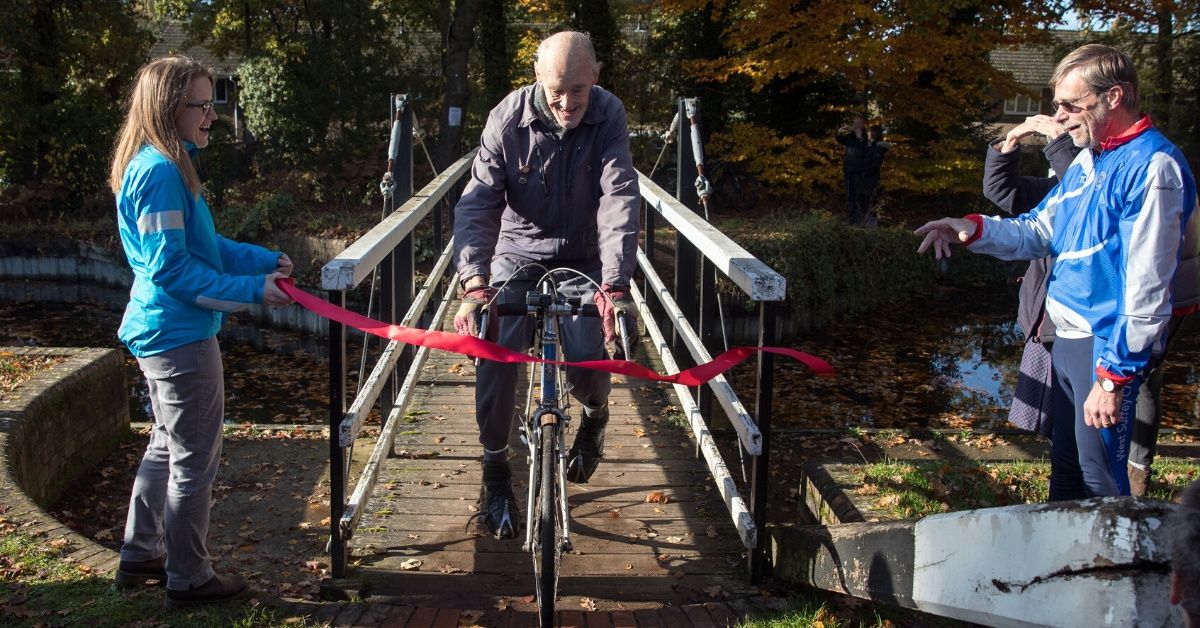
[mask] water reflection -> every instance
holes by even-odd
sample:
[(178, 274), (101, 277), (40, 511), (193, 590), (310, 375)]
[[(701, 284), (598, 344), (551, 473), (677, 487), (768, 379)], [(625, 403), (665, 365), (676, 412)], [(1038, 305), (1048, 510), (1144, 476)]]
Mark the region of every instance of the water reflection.
[[(1007, 426), (1007, 413), (1018, 374), (1022, 337), (1014, 319), (1017, 305), (1016, 291), (990, 288), (973, 290), (946, 289), (930, 298), (839, 321), (834, 328), (799, 340), (792, 345), (829, 360), (839, 372), (836, 378), (814, 378), (805, 368), (785, 360), (777, 360), (773, 420), (779, 425), (801, 428), (910, 428), (914, 427), (991, 429)], [(1200, 427), (1200, 338), (1195, 332), (1197, 321), (1185, 324), (1168, 360), (1164, 378), (1164, 425), (1168, 427)], [(754, 366), (745, 363), (733, 373), (737, 391), (743, 399), (754, 399)]]
[[(328, 414), (328, 369), (323, 342), (310, 337), (283, 331), (260, 329), (233, 316), (220, 332), (226, 385), (226, 421), (230, 423), (271, 423), (294, 424), (326, 423)], [(125, 355), (131, 418), (135, 421), (149, 421), (150, 411), (147, 388), (136, 362), (115, 336), (128, 295), (124, 289), (96, 284), (65, 284), (35, 281), (0, 281), (0, 345), (33, 346), (106, 347), (119, 348)]]

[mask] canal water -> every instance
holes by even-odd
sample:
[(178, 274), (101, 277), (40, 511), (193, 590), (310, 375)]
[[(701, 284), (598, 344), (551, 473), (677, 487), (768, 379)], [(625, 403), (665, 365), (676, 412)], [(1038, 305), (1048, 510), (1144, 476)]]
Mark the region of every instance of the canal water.
[[(840, 322), (835, 329), (798, 340), (790, 345), (828, 360), (839, 370), (835, 378), (815, 378), (795, 361), (776, 359), (775, 424), (782, 428), (910, 428), (914, 427), (992, 429), (1004, 426), (1020, 359), (1020, 330), (1015, 326), (1016, 291), (947, 289), (932, 298)], [(291, 332), (258, 328), (234, 315), (221, 332), (226, 384), (226, 421), (237, 424), (323, 424), (327, 422), (328, 379), (323, 341)], [(0, 282), (0, 345), (113, 347), (125, 351), (115, 335), (127, 296), (127, 290), (94, 284), (8, 280)], [(1163, 423), (1168, 427), (1200, 427), (1200, 337), (1194, 324), (1186, 326), (1167, 363)], [(125, 352), (133, 420), (148, 420), (145, 386), (135, 360)], [(731, 378), (742, 399), (752, 406), (754, 386), (752, 359), (735, 370)], [(352, 346), (348, 361), (356, 372), (360, 350)]]

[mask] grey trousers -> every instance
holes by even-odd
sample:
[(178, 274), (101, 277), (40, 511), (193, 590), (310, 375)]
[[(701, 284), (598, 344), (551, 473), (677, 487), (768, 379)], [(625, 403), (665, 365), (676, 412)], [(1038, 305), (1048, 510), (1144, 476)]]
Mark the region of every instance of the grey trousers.
[[(500, 363), (484, 360), (478, 366), (476, 382), (476, 407), (481, 443), (485, 449), (494, 451), (506, 448), (516, 410), (515, 406), (518, 371), (523, 365)], [(603, 332), (598, 318), (572, 317), (563, 321), (560, 336), (565, 361), (595, 360), (604, 358)], [(610, 375), (606, 372), (569, 368), (566, 372), (572, 395), (586, 410), (606, 408), (611, 386)], [(528, 317), (500, 317), (489, 324), (491, 337), (507, 348), (523, 352), (530, 346), (534, 327)], [(521, 272), (500, 291), (496, 303), (524, 303), (526, 292), (535, 288), (536, 280), (544, 273), (540, 269)], [(583, 304), (591, 304), (595, 287), (576, 275), (555, 274), (560, 294), (581, 297)], [(496, 257), (492, 263), (492, 284), (497, 286), (518, 272), (521, 261), (506, 257)], [(580, 268), (594, 279), (599, 279), (598, 262), (595, 269)], [(546, 264), (547, 268), (556, 268), (554, 264)]]
[(150, 441), (140, 464), (133, 487), (120, 557), (124, 561), (144, 561), (166, 555), (167, 587), (175, 591), (205, 584), (214, 574), (206, 546), (212, 489), (221, 456), (224, 391), (220, 349), (215, 337), (138, 360), (148, 384), (154, 418)]

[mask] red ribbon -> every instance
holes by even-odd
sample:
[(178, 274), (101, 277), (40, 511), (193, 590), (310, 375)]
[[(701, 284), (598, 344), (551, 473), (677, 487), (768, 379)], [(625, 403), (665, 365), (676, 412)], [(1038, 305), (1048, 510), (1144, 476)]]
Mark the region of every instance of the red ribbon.
[(700, 386), (759, 351), (790, 357), (803, 363), (818, 376), (833, 376), (834, 370), (827, 362), (807, 353), (783, 347), (736, 347), (723, 352), (711, 361), (682, 371), (673, 375), (662, 375), (633, 361), (615, 360), (598, 360), (577, 362), (551, 361), (510, 350), (498, 344), (468, 335), (412, 328), (381, 322), (337, 306), (297, 288), (291, 278), (277, 280), (277, 286), (300, 305), (320, 316), (374, 335), (404, 343), (505, 363), (545, 363), (584, 368), (650, 380), (690, 386)]

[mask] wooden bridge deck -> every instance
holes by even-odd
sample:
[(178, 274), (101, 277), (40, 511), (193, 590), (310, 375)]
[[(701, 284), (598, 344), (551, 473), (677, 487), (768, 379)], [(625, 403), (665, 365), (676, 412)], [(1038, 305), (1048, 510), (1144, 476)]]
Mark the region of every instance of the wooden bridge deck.
[[(558, 605), (563, 625), (725, 625), (735, 619), (727, 601), (752, 594), (745, 573), (744, 549), (702, 460), (695, 457), (695, 440), (660, 417), (671, 404), (670, 390), (657, 384), (614, 376), (605, 459), (588, 485), (568, 485), (574, 552), (564, 556)], [(383, 465), (375, 494), (350, 545), (349, 576), (361, 584), (363, 598), (411, 609), (463, 609), (480, 612), (480, 625), (535, 624), (532, 560), (521, 548), (521, 539), (497, 542), (478, 524), (467, 522), (479, 506), (480, 454), (473, 408), (475, 367), (469, 359), (436, 351), (425, 365), (419, 389), (395, 441), (394, 454)], [(524, 506), (527, 473), (526, 450), (514, 431), (510, 441), (518, 501)], [(573, 425), (577, 425), (580, 409), (572, 407)]]

